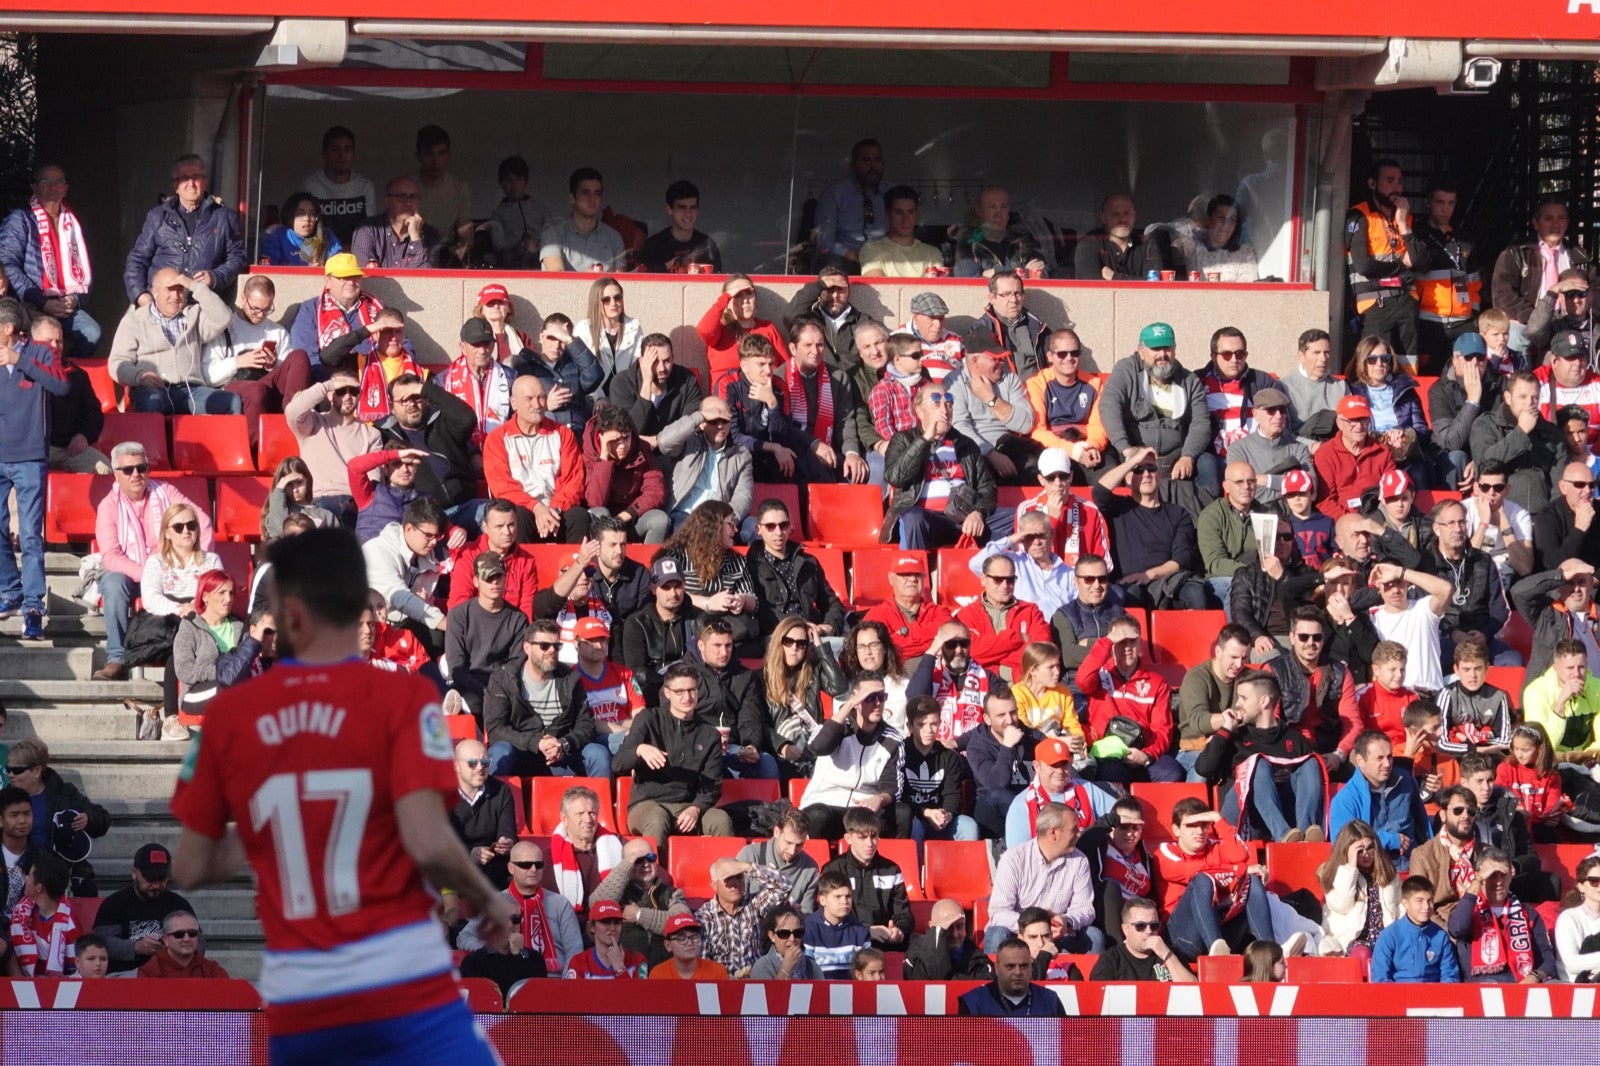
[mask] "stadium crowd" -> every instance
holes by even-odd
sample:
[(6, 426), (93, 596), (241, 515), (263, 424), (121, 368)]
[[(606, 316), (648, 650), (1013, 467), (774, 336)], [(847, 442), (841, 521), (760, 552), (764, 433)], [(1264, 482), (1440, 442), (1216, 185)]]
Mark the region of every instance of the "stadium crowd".
[[(995, 189), (952, 263), (915, 238), (915, 191), (884, 186), (881, 148), (857, 144), (849, 177), (819, 206), (818, 270), (777, 322), (755, 318), (755, 283), (735, 272), (699, 322), (710, 375), (679, 365), (671, 338), (625, 313), (624, 270), (722, 271), (688, 181), (666, 190), (671, 226), (650, 237), (606, 224), (600, 174), (574, 171), (571, 214), (553, 218), (527, 201), (525, 163), (502, 163), (503, 202), (479, 224), (438, 129), (418, 133), (419, 174), (391, 179), (382, 202), (353, 169), (354, 135), (335, 126), (323, 139), (325, 163), (263, 239), (267, 263), (322, 266), (322, 293), (280, 310), (270, 276), (247, 272), (237, 215), (208, 193), (203, 161), (186, 155), (125, 261), (127, 310), (110, 339), (107, 370), (134, 412), (246, 415), (255, 445), (262, 415), (282, 412), (299, 452), (277, 464), (261, 523), (266, 541), (341, 523), (362, 540), (372, 598), (362, 647), (375, 666), (428, 676), (458, 728), (456, 824), (465, 847), (522, 910), (522, 928), (490, 943), (451, 897), (440, 908), (469, 971), (509, 984), (524, 977), (984, 978), (961, 1009), (991, 1015), (1060, 1010), (1028, 988), (1039, 977), (1193, 981), (1200, 957), (1241, 953), (1259, 979), (1282, 979), (1284, 955), (1352, 956), (1377, 980), (1578, 981), (1600, 970), (1600, 856), (1554, 870), (1535, 848), (1600, 835), (1595, 511), (1600, 409), (1588, 256), (1565, 239), (1565, 208), (1541, 204), (1532, 241), (1500, 256), (1486, 307), (1475, 262), (1451, 229), (1454, 186), (1431, 182), (1426, 219), (1408, 211), (1397, 165), (1380, 161), (1347, 225), (1351, 287), (1363, 334), (1341, 376), (1324, 329), (1301, 334), (1296, 368), (1280, 378), (1252, 366), (1243, 328), (1217, 328), (1192, 370), (1194, 340), (1155, 320), (1103, 375), (1083, 372), (1077, 334), (1048, 326), (1025, 305), (1042, 262)], [(217, 556), (210, 507), (153, 474), (143, 443), (100, 440), (101, 408), (85, 374), (102, 332), (82, 310), (91, 268), (59, 167), (42, 166), (31, 203), (0, 224), (0, 489), (17, 492), (17, 558), (0, 551), (0, 616), (22, 612), (24, 640), (45, 633), (43, 534), (47, 469), (114, 474), (95, 521), (108, 682), (147, 662), (167, 663), (165, 706), (149, 708), (142, 735), (187, 738), (214, 692), (270, 669), (278, 650), (261, 568), (243, 589)], [(108, 825), (87, 798), (53, 799), (47, 749), (13, 744), (1, 803), (14, 966), (27, 973), (186, 975), (205, 961), (193, 909), (166, 889), (166, 856), (141, 850), (130, 898), (80, 937), (70, 898), (95, 895), (71, 848)], [(375, 267), (482, 267), (484, 241), (500, 264), (596, 272), (584, 315), (517, 324), (506, 283), (484, 285), (448, 367), (420, 363), (404, 315), (363, 289)], [(1199, 217), (1144, 235), (1127, 196), (1112, 196), (1075, 257), (1079, 278), (1241, 267), (1238, 203), (1216, 196)], [(986, 312), (958, 335), (937, 292), (916, 294), (905, 323), (878, 323), (852, 306), (853, 276), (921, 276), (948, 268), (987, 284)], [(992, 870), (980, 893), (938, 898), (929, 856), (949, 842)], [(844, 545), (814, 535), (819, 510), (869, 506), (875, 529)], [(540, 779), (572, 776), (547, 837), (529, 831)], [(697, 837), (714, 844), (689, 891), (667, 874), (672, 850)], [(1315, 849), (1314, 876), (1292, 887), (1268, 867), (1275, 846)]]

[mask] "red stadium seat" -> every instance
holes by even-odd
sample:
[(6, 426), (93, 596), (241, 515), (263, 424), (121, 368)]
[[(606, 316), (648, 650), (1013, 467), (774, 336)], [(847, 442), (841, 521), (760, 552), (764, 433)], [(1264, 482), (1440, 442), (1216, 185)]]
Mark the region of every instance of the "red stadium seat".
[(827, 864), (832, 858), (825, 840), (815, 837), (811, 837), (807, 841), (802, 850), (816, 862), (819, 868)]
[(652, 563), (655, 557), (661, 551), (661, 546), (656, 544), (639, 544), (630, 542), (625, 547), (625, 556), (648, 568)]
[(801, 808), (803, 795), (809, 783), (809, 778), (790, 778), (788, 785), (788, 797), (792, 805), (797, 808)]
[(254, 569), (250, 546), (245, 544), (218, 540), (215, 544), (214, 549), (227, 573), (234, 579), (236, 603), (248, 603), (248, 594)]
[(1533, 845), (1543, 870), (1557, 874), (1560, 880), (1562, 893), (1575, 889), (1577, 866), (1582, 860), (1595, 852), (1594, 844), (1588, 843), (1548, 844), (1542, 843)]
[(1038, 486), (1001, 486), (997, 488), (996, 503), (997, 507), (1016, 509), (1039, 492)]
[(883, 491), (878, 485), (814, 484), (808, 487), (807, 523), (811, 539), (841, 548), (874, 547), (881, 545), (880, 534), (883, 519)]
[(135, 441), (143, 445), (152, 470), (172, 470), (169, 449), (165, 416), (153, 413), (125, 412), (112, 411), (105, 413), (105, 423), (96, 448), (109, 457), (116, 444), (128, 441)]
[[(878, 844), (878, 853), (900, 866), (909, 899), (920, 900), (928, 898), (923, 891), (921, 872), (915, 842), (909, 839), (901, 839), (880, 837)], [(841, 840), (841, 854), (847, 849)]]
[(452, 743), (458, 743), (465, 740), (481, 740), (475, 718), (470, 714), (464, 713), (446, 716), (446, 721)]
[(1230, 955), (1214, 956), (1206, 955), (1198, 958), (1196, 968), (1198, 980), (1203, 983), (1242, 983), (1244, 974), (1244, 960), (1242, 955)]
[[(618, 777), (615, 781), (615, 823), (618, 833), (626, 837), (630, 831), (628, 821), (628, 809), (631, 798), (631, 789), (632, 779), (630, 774)], [(602, 814), (602, 825), (605, 820)], [(601, 793), (602, 801), (605, 794)]]
[[(1519, 611), (1512, 611), (1506, 623), (1502, 628), (1499, 635), (1502, 640), (1520, 654), (1526, 663), (1530, 658), (1534, 634), (1531, 626)], [(1516, 698), (1512, 701), (1520, 705), (1520, 686), (1515, 692)]]
[(1525, 668), (1520, 666), (1487, 667), (1486, 682), (1506, 692), (1513, 707), (1520, 707), (1521, 694), (1525, 675)]
[(1173, 840), (1170, 828), (1172, 807), (1181, 799), (1192, 796), (1210, 804), (1209, 793), (1206, 784), (1195, 782), (1162, 783), (1158, 782), (1136, 782), (1130, 786), (1131, 795), (1138, 801), (1145, 815), (1144, 839), (1155, 844)]
[(119, 386), (109, 374), (108, 359), (79, 359), (74, 362), (87, 374), (92, 389), (99, 402), (102, 413), (109, 413), (118, 410), (120, 405)]
[(1151, 645), (1157, 662), (1178, 663), (1188, 668), (1210, 659), (1217, 634), (1227, 624), (1224, 611), (1159, 610), (1151, 612)]
[(172, 421), (172, 465), (176, 468), (210, 476), (254, 473), (256, 468), (250, 445), (247, 421), (245, 415), (174, 415)]
[(898, 951), (884, 952), (885, 966), (884, 981), (903, 981), (906, 962), (906, 953)]
[(722, 807), (731, 803), (744, 801), (775, 802), (780, 798), (779, 784), (777, 780), (724, 777), (721, 786), (721, 796), (717, 806)]
[(846, 572), (844, 551), (835, 547), (816, 545), (808, 545), (806, 550), (816, 557), (823, 571), (824, 576), (828, 583), (841, 598), (848, 610), (850, 605), (849, 588)]
[(1366, 965), (1361, 959), (1346, 957), (1325, 957), (1308, 955), (1286, 958), (1286, 982), (1297, 984), (1324, 983), (1365, 983), (1367, 979)]
[(965, 908), (971, 907), (975, 901), (990, 896), (991, 882), (986, 843), (979, 841), (951, 841), (929, 840), (924, 844), (924, 858), (926, 865), (924, 873), (926, 896), (931, 899), (955, 898)]
[(1414, 507), (1417, 512), (1425, 514), (1430, 511), (1437, 503), (1447, 500), (1461, 501), (1461, 494), (1457, 490), (1417, 490), (1414, 494)]
[[(516, 830), (519, 837), (533, 834), (534, 830), (529, 822), (527, 797), (528, 789), (528, 779), (514, 776), (503, 776), (498, 779), (507, 786), (511, 794), (513, 801)], [(452, 723), (455, 718), (465, 718), (474, 721), (469, 713), (451, 717)], [(474, 739), (484, 739), (480, 735)]]
[(273, 473), (282, 459), (299, 455), (299, 443), (290, 430), (285, 415), (265, 413), (260, 416), (258, 429), (259, 435), (256, 464), (256, 470), (268, 474)]
[(201, 509), (209, 516), (213, 513), (211, 482), (206, 477), (189, 474), (167, 472), (152, 472), (152, 479), (157, 480), (173, 489)]
[(49, 471), (48, 475), (44, 535), (47, 543), (86, 543), (94, 539), (97, 504), (114, 488), (114, 476)]
[(471, 1011), (476, 1014), (497, 1014), (504, 1012), (504, 999), (498, 984), (487, 978), (462, 978), (461, 985), (463, 998)]
[(86, 932), (93, 930), (97, 915), (103, 901), (103, 897), (72, 897), (66, 901), (72, 914), (75, 923), (80, 930)]
[(215, 535), (219, 539), (255, 542), (262, 539), (261, 519), (263, 507), (270, 492), (271, 476), (218, 478), (217, 482)]
[(570, 564), (578, 549), (578, 545), (562, 544), (529, 543), (523, 547), (534, 557), (538, 587), (546, 588), (552, 585), (562, 570)]
[[(599, 822), (605, 828), (619, 833), (615, 809), (612, 804), (610, 780), (602, 778), (546, 776), (529, 777), (530, 795), (529, 823), (533, 833), (553, 833), (561, 823), (560, 806), (562, 797), (568, 789), (580, 786), (589, 788), (595, 792), (599, 800)], [(631, 786), (631, 778), (622, 778), (617, 782), (620, 787), (625, 781)]]
[(1317, 874), (1318, 869), (1328, 857), (1330, 850), (1329, 843), (1280, 843), (1268, 842), (1265, 846), (1269, 889), (1281, 895), (1297, 889), (1307, 889), (1320, 901), (1326, 897)]
[(925, 570), (927, 566), (927, 552), (919, 550), (904, 550), (897, 548), (878, 548), (874, 549), (857, 549), (852, 552), (850, 569), (852, 582), (850, 600), (859, 611), (893, 599), (893, 591), (889, 579), (889, 571), (895, 560), (903, 556), (914, 556), (921, 559)]
[(970, 570), (970, 562), (979, 549), (946, 547), (937, 550), (938, 569), (934, 591), (936, 601), (954, 611), (961, 605), (976, 599), (983, 593), (981, 579)]
[[(972, 924), (969, 931), (980, 948), (984, 947), (984, 934), (988, 925), (989, 911), (989, 900), (987, 896), (974, 901), (972, 910), (973, 914)], [(990, 944), (989, 948), (991, 953), (998, 944)]]
[(668, 842), (667, 869), (673, 883), (689, 897), (708, 898), (714, 895), (710, 874), (711, 865), (717, 858), (732, 858), (749, 841), (741, 837), (691, 836), (672, 836)]
[(1083, 980), (1087, 981), (1098, 960), (1098, 955), (1077, 953), (1067, 953), (1057, 956), (1052, 962), (1060, 960), (1063, 967), (1076, 966)]

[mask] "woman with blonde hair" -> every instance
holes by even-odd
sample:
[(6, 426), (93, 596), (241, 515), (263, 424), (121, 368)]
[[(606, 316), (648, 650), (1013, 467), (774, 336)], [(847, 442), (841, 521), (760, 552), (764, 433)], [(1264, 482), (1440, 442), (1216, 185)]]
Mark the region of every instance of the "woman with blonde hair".
[(823, 666), (805, 619), (790, 615), (778, 623), (767, 646), (763, 666), (763, 677), (767, 716), (773, 736), (771, 745), (785, 764), (783, 777), (808, 776), (813, 759), (807, 746), (826, 718), (821, 701), (823, 686)]
[(1019, 719), (1027, 726), (1049, 735), (1063, 737), (1073, 749), (1075, 756), (1085, 755), (1087, 748), (1085, 734), (1069, 689), (1060, 683), (1062, 668), (1060, 649), (1052, 642), (1036, 641), (1025, 645), (1022, 651), (1020, 680), (1013, 683), (1011, 691), (1017, 703)]
[(1370, 960), (1373, 946), (1382, 930), (1397, 919), (1401, 913), (1400, 878), (1371, 825), (1357, 818), (1346, 824), (1337, 835), (1328, 858), (1318, 869), (1317, 875), (1325, 896), (1321, 954), (1350, 956)]
[(1397, 357), (1382, 338), (1368, 336), (1360, 340), (1346, 369), (1348, 393), (1366, 400), (1371, 411), (1370, 428), (1372, 438), (1386, 444), (1395, 463), (1411, 477), (1415, 488), (1426, 489), (1433, 487), (1433, 471), (1427, 453), (1431, 432), (1422, 404), (1420, 386), (1413, 376), (1397, 364)]
[(590, 394), (597, 399), (605, 398), (614, 376), (630, 368), (638, 361), (643, 333), (639, 320), (625, 313), (623, 288), (613, 276), (601, 276), (592, 283), (588, 295), (587, 316), (574, 327), (574, 337), (583, 341), (604, 370), (602, 381)]
[[(146, 559), (141, 585), (142, 610), (130, 625), (130, 636), (136, 628), (143, 630), (151, 628), (150, 621), (140, 622), (140, 616), (171, 620), (165, 630), (166, 655), (141, 656), (146, 663), (170, 658), (179, 622), (196, 611), (193, 603), (200, 576), (207, 571), (224, 569), (216, 553), (203, 551), (199, 546), (200, 526), (197, 512), (187, 503), (177, 503), (168, 507), (162, 515), (160, 548)], [(189, 732), (177, 723), (177, 674), (173, 669), (164, 672), (162, 739), (187, 739)]]
[(741, 339), (749, 334), (759, 334), (770, 340), (777, 354), (773, 364), (776, 372), (790, 356), (783, 332), (773, 322), (756, 318), (756, 288), (748, 275), (732, 274), (726, 278), (720, 296), (708, 309), (696, 326), (696, 331), (706, 344), (709, 373), (708, 385), (713, 392), (721, 378), (730, 372), (737, 373), (739, 366), (738, 344)]

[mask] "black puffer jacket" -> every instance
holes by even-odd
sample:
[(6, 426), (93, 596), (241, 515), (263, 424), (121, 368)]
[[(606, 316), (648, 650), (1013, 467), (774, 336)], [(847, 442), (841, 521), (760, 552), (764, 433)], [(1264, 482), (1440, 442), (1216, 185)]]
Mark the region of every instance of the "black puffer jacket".
[[(85, 831), (91, 839), (105, 836), (111, 826), (109, 815), (105, 808), (90, 801), (78, 787), (65, 780), (55, 769), (47, 767), (43, 770), (44, 820), (48, 826), (58, 811), (77, 811), (89, 816)], [(99, 896), (95, 871), (91, 863), (85, 859), (71, 864), (71, 891), (74, 896), (89, 897)]]
[(496, 669), (490, 679), (484, 697), (484, 727), (490, 744), (505, 741), (543, 762), (537, 743), (545, 736), (552, 736), (561, 741), (566, 755), (580, 751), (596, 735), (596, 726), (576, 671), (568, 667), (558, 667), (554, 673), (560, 712), (549, 722), (527, 700), (522, 681), (527, 658), (524, 653)]
[(791, 614), (798, 614), (809, 623), (829, 626), (834, 635), (843, 635), (847, 615), (837, 592), (830, 584), (819, 561), (794, 542), (788, 544), (782, 561), (767, 551), (762, 543), (758, 542), (748, 547), (747, 564), (755, 586), (758, 625), (763, 638), (770, 638), (780, 621)]

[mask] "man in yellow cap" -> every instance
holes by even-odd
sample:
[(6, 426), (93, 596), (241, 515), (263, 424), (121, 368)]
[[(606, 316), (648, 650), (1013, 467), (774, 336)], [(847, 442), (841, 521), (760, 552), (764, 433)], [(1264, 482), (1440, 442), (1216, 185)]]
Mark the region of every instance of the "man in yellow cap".
[(291, 349), (306, 351), (317, 378), (325, 377), (321, 361), (321, 350), (341, 335), (363, 327), (373, 327), (383, 304), (375, 297), (362, 291), (364, 272), (354, 254), (341, 253), (329, 257), (325, 264), (325, 287), (321, 294), (302, 303), (290, 330)]

